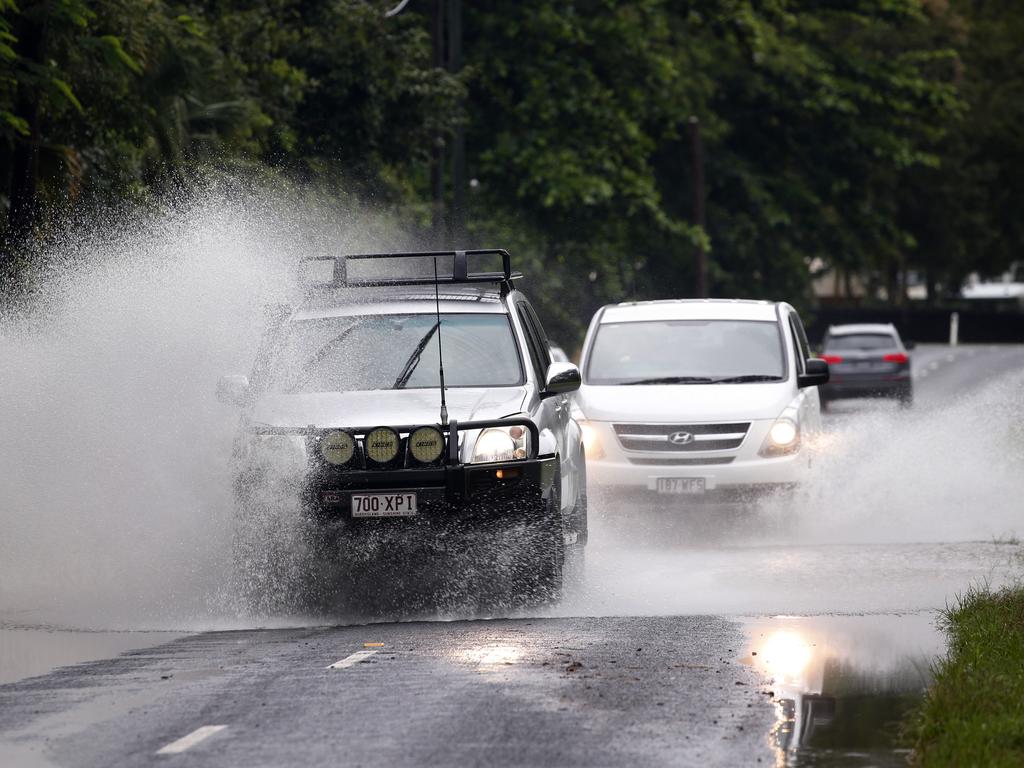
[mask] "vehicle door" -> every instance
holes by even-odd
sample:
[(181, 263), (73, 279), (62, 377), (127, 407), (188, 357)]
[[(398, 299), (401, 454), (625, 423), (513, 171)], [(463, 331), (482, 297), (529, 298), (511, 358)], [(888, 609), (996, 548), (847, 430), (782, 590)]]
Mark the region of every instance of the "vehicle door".
[[(797, 376), (804, 374), (806, 370), (806, 363), (812, 356), (804, 327), (796, 311), (791, 309), (788, 313), (787, 324), (795, 359)], [(802, 392), (803, 396), (800, 407), (800, 423), (807, 426), (811, 431), (821, 431), (821, 416), (820, 395), (817, 387), (806, 387)]]
[(572, 464), (575, 451), (571, 450), (567, 438), (570, 408), (569, 395), (561, 394), (544, 398), (540, 396), (544, 390), (548, 368), (551, 363), (549, 342), (533, 309), (524, 297), (516, 302), (515, 307), (526, 341), (531, 364), (537, 381), (537, 392), (531, 394), (531, 414), (541, 431), (549, 430), (554, 440), (562, 464), (561, 481), (562, 502), (563, 506), (576, 497), (575, 472)]

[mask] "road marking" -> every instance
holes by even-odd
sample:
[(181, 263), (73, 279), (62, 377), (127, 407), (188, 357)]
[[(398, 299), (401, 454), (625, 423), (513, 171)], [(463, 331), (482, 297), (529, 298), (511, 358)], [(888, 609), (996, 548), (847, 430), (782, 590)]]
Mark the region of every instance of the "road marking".
[(156, 752), (157, 755), (179, 754), (185, 751), (215, 734), (227, 728), (227, 725), (207, 725), (199, 728), (179, 739), (166, 745)]
[(342, 659), (327, 667), (329, 669), (342, 669), (347, 668), (364, 661), (371, 656), (379, 652), (377, 650), (362, 650), (354, 653)]
[(381, 642), (364, 642), (363, 645), (364, 648), (381, 648), (385, 647), (385, 643)]

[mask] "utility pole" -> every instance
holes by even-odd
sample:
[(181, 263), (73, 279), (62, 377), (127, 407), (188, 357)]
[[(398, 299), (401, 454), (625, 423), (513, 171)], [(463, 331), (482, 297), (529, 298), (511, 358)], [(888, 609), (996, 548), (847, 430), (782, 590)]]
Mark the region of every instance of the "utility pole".
[[(434, 136), (431, 151), (432, 224), (432, 233), (435, 246), (441, 246), (444, 235), (444, 136), (438, 131)], [(445, 68), (444, 52), (444, 0), (432, 0), (431, 11), (432, 64), (437, 69)]]
[[(439, 131), (434, 133), (430, 150), (431, 221), (433, 246), (439, 247), (443, 245), (445, 236), (451, 244), (463, 239), (466, 195), (465, 170), (465, 134), (463, 126), (456, 128), (453, 147), (451, 168), (453, 180), (452, 204), (446, 227), (444, 194), (445, 143), (443, 134)], [(430, 0), (430, 18), (432, 53), (432, 66), (436, 69), (445, 69), (456, 74), (462, 69), (462, 0)], [(387, 19), (402, 13), (411, 0), (402, 0), (384, 15)], [(445, 26), (446, 6), (448, 39), (447, 56), (445, 46)]]
[[(448, 239), (451, 247), (464, 247), (466, 206), (466, 180), (465, 129), (461, 123), (456, 126), (452, 150), (452, 202), (449, 218)], [(448, 0), (448, 68), (452, 75), (458, 75), (462, 68), (462, 0)]]
[[(692, 199), (692, 223), (703, 230), (705, 226), (704, 183), (704, 176), (703, 157), (700, 134), (700, 120), (695, 116), (690, 116), (689, 121), (689, 130), (691, 143), (692, 183), (691, 195)], [(695, 267), (696, 278), (695, 283), (695, 294), (697, 298), (708, 298), (708, 270), (707, 257), (702, 245), (698, 245), (696, 250)]]

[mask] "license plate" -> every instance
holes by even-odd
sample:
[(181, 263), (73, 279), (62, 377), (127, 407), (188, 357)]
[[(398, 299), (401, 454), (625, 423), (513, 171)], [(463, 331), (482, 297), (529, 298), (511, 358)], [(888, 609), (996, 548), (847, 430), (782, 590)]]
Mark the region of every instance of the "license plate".
[(657, 493), (667, 495), (703, 495), (705, 492), (705, 478), (657, 478)]
[(417, 506), (417, 494), (408, 492), (400, 493), (383, 493), (351, 494), (351, 509), (352, 517), (374, 518), (414, 516), (418, 513)]

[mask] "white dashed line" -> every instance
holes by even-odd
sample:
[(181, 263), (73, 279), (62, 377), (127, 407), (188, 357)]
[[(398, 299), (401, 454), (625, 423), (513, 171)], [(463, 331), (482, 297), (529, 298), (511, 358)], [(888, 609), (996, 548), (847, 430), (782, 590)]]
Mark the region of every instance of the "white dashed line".
[(347, 668), (364, 661), (371, 656), (379, 652), (377, 650), (362, 650), (354, 653), (342, 659), (327, 667), (329, 669), (342, 669)]
[(156, 752), (157, 755), (165, 755), (182, 753), (213, 735), (227, 728), (227, 725), (207, 725), (197, 729), (185, 736), (175, 741), (168, 744)]

